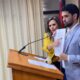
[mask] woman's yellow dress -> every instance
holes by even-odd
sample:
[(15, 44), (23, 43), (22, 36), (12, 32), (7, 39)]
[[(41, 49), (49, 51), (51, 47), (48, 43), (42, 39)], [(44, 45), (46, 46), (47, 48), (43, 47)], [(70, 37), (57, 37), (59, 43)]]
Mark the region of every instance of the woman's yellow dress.
[(49, 49), (47, 48), (49, 44), (52, 44), (53, 42), (50, 38), (47, 33), (44, 33), (44, 35), (43, 46), (42, 50), (48, 54), (46, 62), (47, 61), (49, 63), (53, 62), (52, 61), (52, 59), (54, 55), (54, 49), (52, 48), (51, 50), (47, 50)]

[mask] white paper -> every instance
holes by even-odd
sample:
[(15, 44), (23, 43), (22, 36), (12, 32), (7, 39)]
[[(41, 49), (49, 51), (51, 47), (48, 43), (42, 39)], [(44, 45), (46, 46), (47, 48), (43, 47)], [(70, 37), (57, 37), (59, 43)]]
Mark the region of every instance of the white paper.
[(48, 64), (47, 63), (34, 60), (28, 59), (28, 62), (31, 64), (44, 67), (46, 68), (57, 69), (54, 65)]
[(55, 47), (54, 49), (54, 53), (57, 57), (58, 56), (63, 52), (64, 44), (65, 39), (66, 29), (58, 29), (54, 37), (54, 40), (60, 39), (60, 43), (59, 46)]
[(46, 59), (38, 57), (33, 57), (35, 58), (39, 60), (45, 61), (44, 60)]

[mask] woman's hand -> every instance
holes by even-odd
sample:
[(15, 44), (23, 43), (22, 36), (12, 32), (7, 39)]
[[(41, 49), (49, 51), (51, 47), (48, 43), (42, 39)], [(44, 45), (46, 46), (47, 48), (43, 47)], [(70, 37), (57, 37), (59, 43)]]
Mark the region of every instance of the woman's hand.
[(49, 56), (43, 61), (49, 64), (53, 63), (52, 62), (52, 60)]
[(47, 48), (49, 49), (47, 50), (50, 50), (55, 47), (59, 46), (60, 42), (60, 39), (58, 39), (53, 42), (54, 43), (49, 44)]

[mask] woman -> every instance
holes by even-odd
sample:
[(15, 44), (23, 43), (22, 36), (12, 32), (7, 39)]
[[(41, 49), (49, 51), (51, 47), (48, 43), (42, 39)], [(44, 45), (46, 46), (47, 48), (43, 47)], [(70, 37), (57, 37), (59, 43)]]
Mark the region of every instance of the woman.
[(52, 17), (49, 21), (48, 19), (47, 26), (47, 30), (45, 34), (44, 32), (44, 37), (45, 39), (43, 41), (43, 51), (45, 51), (48, 55), (45, 61), (46, 62), (50, 64), (54, 64), (56, 67), (62, 71), (64, 75), (64, 79), (62, 80), (67, 80), (66, 77), (65, 73), (65, 69), (63, 68), (62, 67), (60, 64), (59, 60), (58, 62), (59, 58), (58, 57), (54, 55), (54, 47), (58, 46), (60, 42), (60, 40), (58, 40), (54, 41), (54, 37), (56, 33), (56, 30), (61, 28), (61, 24), (59, 19), (57, 18), (59, 17)]
[(56, 34), (56, 30), (60, 28), (61, 28), (61, 24), (58, 18), (59, 17), (52, 17), (52, 18), (48, 20), (47, 25), (47, 30), (45, 34), (44, 32), (44, 37), (45, 39), (43, 41), (43, 51), (45, 51), (48, 55), (45, 61), (46, 62), (50, 64), (54, 64), (56, 67), (60, 69), (60, 63), (58, 61), (58, 56), (57, 58), (54, 54), (54, 47), (58, 46), (59, 44), (59, 40), (54, 41), (54, 35)]

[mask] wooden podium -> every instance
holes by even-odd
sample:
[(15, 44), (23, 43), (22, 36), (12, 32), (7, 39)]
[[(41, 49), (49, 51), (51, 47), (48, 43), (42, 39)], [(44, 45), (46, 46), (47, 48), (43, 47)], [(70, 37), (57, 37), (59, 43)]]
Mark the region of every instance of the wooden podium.
[(30, 64), (28, 61), (28, 59), (31, 59), (36, 60), (35, 57), (35, 55), (27, 53), (26, 54), (25, 52), (26, 56), (18, 53), (16, 50), (9, 50), (8, 59), (8, 67), (12, 68), (12, 72), (13, 80), (63, 80), (63, 75), (57, 68), (56, 70), (44, 67), (35, 65), (34, 64)]

